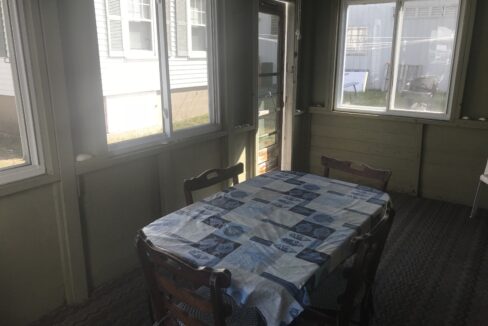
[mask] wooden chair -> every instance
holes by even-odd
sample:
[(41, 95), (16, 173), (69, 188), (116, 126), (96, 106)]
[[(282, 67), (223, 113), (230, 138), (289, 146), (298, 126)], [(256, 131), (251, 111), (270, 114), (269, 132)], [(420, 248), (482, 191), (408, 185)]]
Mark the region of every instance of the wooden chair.
[(391, 171), (374, 168), (362, 163), (357, 163), (350, 161), (343, 161), (332, 158), (325, 156), (321, 156), (321, 162), (324, 167), (324, 176), (327, 177), (329, 176), (330, 169), (341, 171), (346, 173), (364, 178), (371, 179), (378, 184), (377, 188), (385, 192), (391, 175)]
[(214, 270), (208, 267), (195, 267), (184, 260), (170, 253), (155, 247), (147, 238), (143, 232), (139, 231), (136, 240), (136, 246), (149, 291), (151, 316), (155, 326), (165, 325), (178, 326), (182, 323), (186, 326), (195, 326), (212, 325), (221, 326), (238, 324), (240, 320), (244, 320), (250, 325), (263, 325), (263, 319), (256, 309), (250, 309), (238, 308), (232, 299), (223, 293), (223, 290), (231, 285), (231, 273), (225, 269)]
[(343, 273), (347, 283), (344, 293), (338, 296), (339, 310), (330, 310), (311, 307), (307, 307), (300, 317), (296, 324), (301, 325), (304, 321), (308, 324), (315, 323), (319, 325), (337, 325), (341, 326), (350, 325), (352, 320), (353, 315), (356, 309), (360, 308), (360, 325), (368, 325), (371, 314), (375, 312), (372, 299), (372, 288), (380, 260), (393, 220), (395, 213), (392, 208), (388, 206), (384, 215), (380, 221), (376, 224), (370, 232), (352, 239), (352, 243), (355, 249), (351, 265), (344, 267)]
[(193, 199), (192, 192), (198, 190), (217, 184), (221, 183), (227, 180), (232, 179), (234, 185), (239, 183), (238, 175), (242, 173), (244, 167), (243, 163), (239, 163), (235, 165), (224, 169), (212, 169), (205, 171), (196, 177), (184, 180), (184, 191), (186, 200), (186, 204), (189, 205), (193, 203)]

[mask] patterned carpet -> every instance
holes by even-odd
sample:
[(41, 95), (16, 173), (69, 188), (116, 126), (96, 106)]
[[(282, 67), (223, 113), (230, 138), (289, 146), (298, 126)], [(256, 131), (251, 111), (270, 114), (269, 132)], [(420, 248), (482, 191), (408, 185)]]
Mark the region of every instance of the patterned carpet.
[(87, 302), (78, 306), (64, 306), (50, 313), (31, 325), (32, 326), (150, 326), (151, 322), (149, 316), (145, 286), (141, 270), (136, 270), (115, 281), (107, 284), (95, 290)]
[[(394, 195), (393, 200), (397, 214), (378, 273), (377, 283), (374, 295), (376, 303), (376, 318), (374, 322), (375, 326), (408, 325), (451, 325), (455, 326), (470, 325), (488, 325), (488, 211), (482, 211), (476, 219), (468, 220), (469, 208), (438, 201), (419, 199), (403, 195)], [(140, 271), (136, 270), (113, 282), (97, 289), (93, 292), (89, 301), (82, 305), (73, 307), (62, 307), (39, 320), (32, 326), (71, 326), (92, 325), (143, 326), (150, 325), (143, 279)]]

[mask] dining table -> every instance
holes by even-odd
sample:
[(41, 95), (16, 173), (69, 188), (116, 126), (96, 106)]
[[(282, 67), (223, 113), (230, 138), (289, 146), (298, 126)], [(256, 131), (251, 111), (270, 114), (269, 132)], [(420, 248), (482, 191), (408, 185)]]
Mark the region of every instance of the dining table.
[(225, 291), (240, 306), (258, 309), (270, 326), (290, 324), (310, 302), (310, 295), (316, 288), (319, 282), (353, 254), (352, 238), (368, 232), (384, 213), (391, 200), (387, 193), (365, 186), (307, 173), (292, 171), (273, 171), (249, 179), (158, 219), (143, 228), (143, 232), (155, 246), (179, 256), (198, 266), (207, 266), (218, 269), (225, 268), (231, 272), (231, 285)]

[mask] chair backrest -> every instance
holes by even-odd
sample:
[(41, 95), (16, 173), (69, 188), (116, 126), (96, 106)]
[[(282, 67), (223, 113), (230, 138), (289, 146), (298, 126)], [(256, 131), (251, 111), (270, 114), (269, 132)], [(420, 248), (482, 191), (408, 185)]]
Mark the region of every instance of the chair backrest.
[(189, 205), (193, 203), (193, 199), (192, 192), (198, 190), (206, 188), (213, 185), (221, 183), (227, 180), (232, 179), (234, 185), (239, 183), (238, 176), (240, 174), (243, 172), (244, 163), (239, 163), (235, 165), (224, 169), (212, 169), (205, 171), (196, 177), (184, 180), (184, 189), (186, 204)]
[[(204, 324), (196, 315), (188, 313), (189, 309), (184, 309), (185, 307), (212, 316), (213, 324), (219, 326), (225, 325), (225, 320), (232, 312), (232, 307), (228, 304), (224, 303), (222, 290), (230, 286), (231, 274), (227, 269), (215, 270), (208, 267), (196, 267), (170, 253), (155, 247), (146, 237), (141, 230), (136, 237), (136, 245), (139, 258), (141, 262), (147, 285), (150, 293), (152, 317), (154, 321), (163, 322), (158, 325), (178, 325), (180, 321), (187, 326), (203, 326)], [(196, 293), (196, 289), (208, 288), (210, 296), (206, 298)]]
[(375, 180), (378, 185), (378, 189), (385, 191), (387, 187), (391, 174), (391, 171), (374, 168), (363, 163), (358, 163), (350, 161), (337, 160), (337, 159), (325, 156), (321, 156), (321, 162), (324, 167), (324, 176), (328, 177), (331, 169), (341, 171), (346, 173), (364, 178)]
[[(362, 294), (366, 296), (370, 295), (370, 291), (373, 284), (381, 257), (393, 220), (395, 213), (393, 209), (388, 205), (382, 218), (372, 229), (369, 233), (353, 238), (352, 242), (355, 248), (355, 255), (353, 264), (350, 268), (345, 270), (345, 275), (347, 282), (345, 291), (339, 298), (340, 309), (339, 314), (339, 325), (348, 325), (352, 315), (356, 307), (356, 303), (359, 295)], [(371, 299), (363, 297), (361, 300), (363, 305), (365, 304), (364, 300)], [(363, 310), (361, 319), (369, 317), (364, 315)]]

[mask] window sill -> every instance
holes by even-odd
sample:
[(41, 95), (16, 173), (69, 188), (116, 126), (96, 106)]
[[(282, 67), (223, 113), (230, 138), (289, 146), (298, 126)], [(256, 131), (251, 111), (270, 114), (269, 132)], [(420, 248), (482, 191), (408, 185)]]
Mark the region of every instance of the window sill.
[(80, 162), (76, 162), (76, 175), (81, 175), (103, 169), (126, 162), (146, 157), (158, 155), (167, 150), (189, 146), (190, 145), (212, 140), (227, 136), (227, 131), (216, 131), (214, 132), (196, 135), (185, 138), (178, 137), (170, 140), (168, 139), (162, 142), (150, 144), (138, 145), (121, 149), (115, 153), (110, 153), (106, 155), (96, 157)]
[(362, 112), (330, 111), (323, 107), (314, 106), (309, 108), (309, 113), (323, 115), (341, 117), (346, 117), (366, 119), (374, 119), (386, 121), (394, 121), (407, 123), (431, 125), (437, 125), (451, 127), (470, 128), (488, 130), (488, 121), (464, 120), (459, 119), (451, 120), (443, 120), (433, 119), (402, 116), (397, 116), (373, 113), (374, 112)]
[(59, 175), (53, 174), (44, 174), (32, 177), (21, 180), (19, 180), (6, 184), (0, 185), (0, 198), (9, 195), (20, 192), (25, 191), (36, 188), (46, 185), (56, 183), (60, 181)]
[(447, 113), (437, 113), (417, 111), (411, 111), (398, 109), (386, 111), (387, 110), (375, 107), (363, 107), (361, 108), (353, 106), (344, 106), (332, 110), (333, 112), (342, 113), (340, 112), (348, 113), (367, 114), (377, 116), (381, 116), (403, 118), (408, 118), (425, 120), (444, 121), (449, 121), (450, 119)]

